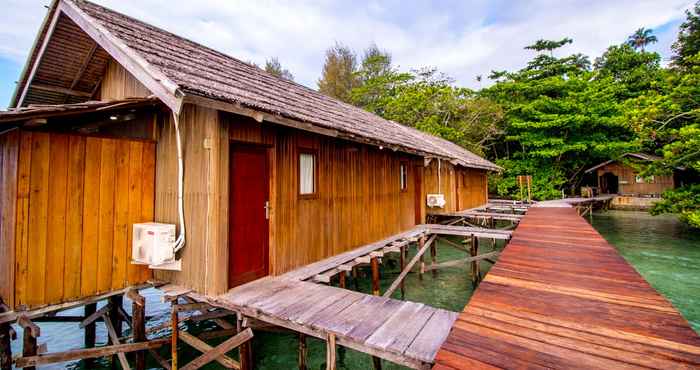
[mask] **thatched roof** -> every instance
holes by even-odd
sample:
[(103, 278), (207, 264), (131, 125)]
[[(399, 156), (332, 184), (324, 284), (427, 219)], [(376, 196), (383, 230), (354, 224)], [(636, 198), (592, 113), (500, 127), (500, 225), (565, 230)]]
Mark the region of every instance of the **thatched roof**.
[[(172, 109), (177, 111), (182, 103), (193, 97), (204, 99), (268, 114), (263, 119), (276, 122), (275, 118), (292, 121), (335, 133), (342, 138), (379, 145), (428, 157), (436, 157), (446, 159), (463, 166), (492, 170), (500, 170), (498, 166), (451, 142), (383, 118), (361, 109), (329, 97), (307, 87), (272, 75), (261, 69), (219, 52), (117, 12), (83, 0), (60, 0), (57, 6), (103, 48), (142, 81), (144, 75), (150, 79), (144, 83)], [(129, 57), (128, 63), (122, 63)], [(47, 33), (46, 26), (42, 33)]]

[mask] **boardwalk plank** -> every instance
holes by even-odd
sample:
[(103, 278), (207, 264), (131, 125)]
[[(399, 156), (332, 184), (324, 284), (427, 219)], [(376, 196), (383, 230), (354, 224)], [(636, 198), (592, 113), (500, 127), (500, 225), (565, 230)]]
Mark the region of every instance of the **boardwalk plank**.
[(653, 368), (700, 368), (700, 338), (667, 299), (654, 290), (573, 208), (542, 208), (532, 207), (527, 213), (513, 233), (511, 240), (462, 313), (435, 358), (436, 368), (461, 369), (472, 368), (543, 368), (566, 369), (613, 368), (620, 369)]

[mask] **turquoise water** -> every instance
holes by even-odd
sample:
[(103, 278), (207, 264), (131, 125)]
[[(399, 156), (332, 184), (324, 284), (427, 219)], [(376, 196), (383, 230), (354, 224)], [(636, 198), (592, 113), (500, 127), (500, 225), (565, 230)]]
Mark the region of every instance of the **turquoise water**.
[(689, 322), (696, 332), (700, 332), (700, 232), (687, 228), (673, 215), (652, 216), (644, 212), (616, 211), (593, 213), (592, 224), (649, 283), (675, 306)]

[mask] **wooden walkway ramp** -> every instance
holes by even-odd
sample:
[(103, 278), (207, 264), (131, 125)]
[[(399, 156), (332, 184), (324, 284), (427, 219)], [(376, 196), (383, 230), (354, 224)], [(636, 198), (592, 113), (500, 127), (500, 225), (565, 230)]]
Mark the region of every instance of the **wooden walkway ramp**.
[(331, 334), (335, 335), (338, 344), (416, 369), (430, 368), (436, 354), (458, 314), (422, 304), (374, 296), (329, 286), (281, 278), (265, 278), (236, 288), (224, 295), (217, 297), (213, 304), (253, 318), (325, 340)]
[(325, 340), (332, 334), (340, 345), (416, 369), (431, 368), (437, 352), (448, 334), (458, 314), (419, 303), (397, 300), (314, 283), (319, 282), (328, 283), (335, 275), (344, 274), (355, 266), (370, 263), (371, 259), (381, 258), (389, 253), (400, 253), (401, 249), (417, 245), (419, 239), (439, 235), (475, 236), (506, 240), (511, 238), (511, 231), (495, 230), (475, 227), (423, 224), (393, 236), (308, 265), (279, 276), (260, 279), (233, 289), (226, 294), (215, 297), (199, 297), (209, 304), (240, 313), (244, 316)]
[(456, 321), (450, 334), (437, 355), (435, 369), (497, 368), (622, 369), (653, 368), (657, 369), (700, 368), (700, 338), (672, 305), (658, 293), (572, 208), (559, 202), (552, 208), (531, 207), (513, 234), (511, 241)]

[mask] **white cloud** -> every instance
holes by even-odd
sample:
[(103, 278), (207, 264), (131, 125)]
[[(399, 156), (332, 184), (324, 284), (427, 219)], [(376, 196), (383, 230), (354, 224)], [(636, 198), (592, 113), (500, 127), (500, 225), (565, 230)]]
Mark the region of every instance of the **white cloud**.
[[(478, 0), (467, 4), (457, 1), (453, 3), (429, 3), (392, 0), (380, 2), (372, 0), (362, 4), (325, 1), (301, 1), (149, 0), (98, 0), (97, 2), (244, 60), (262, 64), (267, 57), (278, 56), (283, 65), (293, 72), (297, 81), (314, 88), (321, 69), (325, 49), (338, 40), (359, 51), (373, 42), (393, 53), (395, 62), (405, 69), (423, 66), (434, 66), (456, 78), (460, 84), (475, 87), (475, 75), (487, 75), (492, 70), (520, 68), (532, 55), (522, 47), (538, 39), (572, 37), (575, 43), (563, 49), (561, 53), (579, 52), (595, 57), (609, 45), (621, 42), (638, 27), (655, 28), (684, 18), (683, 10), (693, 5), (690, 0), (646, 1), (537, 1), (523, 2)], [(0, 57), (23, 63), (44, 14), (45, 0), (1, 0), (6, 11), (0, 14)], [(655, 48), (668, 55), (668, 47), (675, 37), (675, 28), (659, 35), (660, 43)]]

